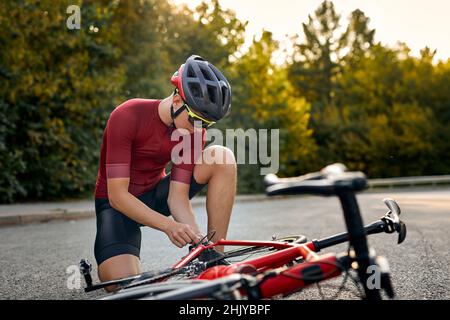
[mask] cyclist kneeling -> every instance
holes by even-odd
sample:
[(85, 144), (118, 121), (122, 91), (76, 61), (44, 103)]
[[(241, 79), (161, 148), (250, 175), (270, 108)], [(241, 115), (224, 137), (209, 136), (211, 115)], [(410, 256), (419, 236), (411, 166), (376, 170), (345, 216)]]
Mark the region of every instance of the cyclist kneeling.
[[(175, 88), (174, 93), (165, 99), (131, 99), (116, 107), (111, 113), (104, 131), (99, 167), (95, 191), (95, 202), (97, 229), (94, 251), (100, 280), (105, 281), (127, 277), (140, 273), (141, 226), (147, 226), (164, 232), (173, 244), (180, 247), (199, 241), (202, 237), (189, 200), (208, 184), (206, 207), (208, 219), (208, 231), (215, 230), (214, 240), (226, 237), (236, 190), (236, 163), (232, 151), (224, 147), (216, 146), (205, 148), (206, 128), (218, 121), (229, 113), (231, 106), (231, 89), (227, 80), (217, 68), (199, 56), (191, 56), (170, 79)], [(172, 161), (172, 171), (166, 175), (165, 166)], [(175, 152), (181, 145), (183, 150), (179, 154)], [(189, 135), (190, 143), (183, 142)]]

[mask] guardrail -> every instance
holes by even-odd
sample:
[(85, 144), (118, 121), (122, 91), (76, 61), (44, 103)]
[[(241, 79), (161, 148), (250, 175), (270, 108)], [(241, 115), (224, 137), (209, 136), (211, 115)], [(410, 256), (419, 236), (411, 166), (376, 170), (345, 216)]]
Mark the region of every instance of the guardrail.
[(397, 186), (415, 186), (430, 185), (435, 186), (439, 184), (450, 184), (450, 175), (440, 175), (438, 176), (419, 176), (407, 177), (393, 178), (373, 179), (369, 179), (368, 182), (369, 188), (387, 187), (391, 188)]

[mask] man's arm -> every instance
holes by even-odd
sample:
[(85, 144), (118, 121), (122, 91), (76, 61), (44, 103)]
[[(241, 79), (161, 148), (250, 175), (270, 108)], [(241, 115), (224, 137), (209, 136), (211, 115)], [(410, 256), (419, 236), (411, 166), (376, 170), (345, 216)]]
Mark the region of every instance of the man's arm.
[(173, 180), (171, 180), (169, 188), (168, 203), (169, 208), (174, 219), (178, 222), (188, 224), (199, 237), (201, 236), (201, 233), (196, 221), (196, 220), (191, 204), (189, 200), (189, 193), (190, 185), (186, 183)]
[[(182, 159), (181, 163), (174, 163), (171, 172), (171, 179), (169, 188), (168, 205), (174, 219), (179, 222), (189, 224), (198, 235), (201, 235), (189, 198), (189, 192), (191, 180), (196, 162), (201, 157), (206, 141), (206, 130), (202, 128), (202, 131), (193, 133), (189, 136), (191, 145), (189, 149), (182, 150), (181, 155)], [(184, 156), (185, 152), (189, 155), (187, 162)], [(197, 143), (199, 138), (202, 143)]]
[(108, 198), (110, 203), (113, 208), (121, 212), (131, 219), (143, 225), (165, 232), (171, 241), (173, 243), (180, 248), (193, 241), (198, 241), (199, 239), (196, 233), (189, 224), (175, 221), (158, 213), (150, 208), (133, 195), (128, 192), (129, 178), (115, 178), (111, 179), (107, 179), (108, 188)]

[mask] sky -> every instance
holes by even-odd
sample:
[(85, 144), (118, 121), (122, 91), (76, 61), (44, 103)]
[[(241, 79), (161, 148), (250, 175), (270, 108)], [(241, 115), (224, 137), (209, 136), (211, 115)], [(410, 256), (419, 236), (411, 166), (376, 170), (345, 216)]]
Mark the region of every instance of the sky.
[[(387, 45), (393, 46), (399, 41), (405, 42), (411, 49), (413, 55), (419, 55), (420, 50), (426, 46), (437, 50), (436, 59), (447, 60), (450, 56), (450, 0), (333, 0), (336, 10), (341, 16), (341, 24), (345, 23), (350, 13), (356, 9), (362, 10), (370, 19), (370, 27), (376, 29), (375, 40)], [(282, 40), (288, 35), (301, 34), (301, 23), (307, 22), (308, 17), (320, 4), (323, 0), (218, 0), (223, 7), (234, 10), (240, 20), (249, 21), (246, 32), (246, 45), (250, 44), (253, 37), (261, 34), (261, 30), (264, 29), (272, 32), (275, 39)], [(202, 0), (172, 0), (175, 4), (186, 3), (192, 8), (199, 4)]]

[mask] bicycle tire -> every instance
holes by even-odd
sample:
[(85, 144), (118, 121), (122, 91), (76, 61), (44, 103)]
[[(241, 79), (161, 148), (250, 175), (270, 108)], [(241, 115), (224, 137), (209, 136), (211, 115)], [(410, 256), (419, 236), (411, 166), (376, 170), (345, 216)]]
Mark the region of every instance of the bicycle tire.
[(179, 281), (174, 281), (159, 283), (143, 285), (138, 287), (125, 288), (118, 291), (98, 298), (97, 300), (117, 300), (136, 299), (140, 299), (151, 296), (156, 294), (160, 294), (190, 286), (194, 284), (198, 284), (204, 282), (201, 280), (177, 280)]
[[(232, 300), (241, 299), (240, 295), (236, 289), (231, 289), (232, 286), (236, 285), (240, 285), (241, 280), (243, 275), (239, 274), (234, 274), (226, 277), (200, 283), (193, 285), (181, 287), (173, 290), (158, 294), (154, 296), (144, 298), (144, 299), (157, 300), (179, 300), (212, 299), (216, 299), (223, 300), (225, 295), (227, 300), (232, 299)], [(223, 293), (225, 287), (231, 292)], [(219, 293), (224, 296), (219, 297), (215, 294)]]

